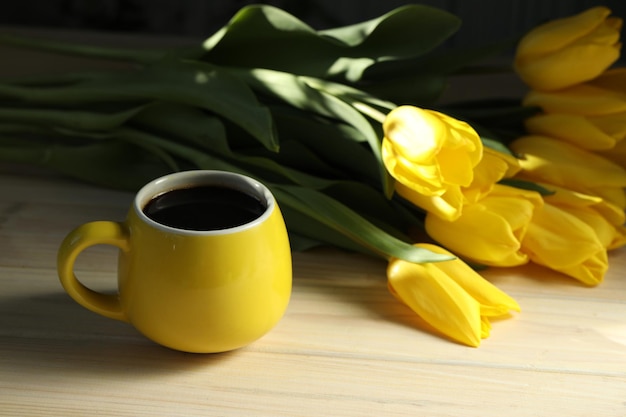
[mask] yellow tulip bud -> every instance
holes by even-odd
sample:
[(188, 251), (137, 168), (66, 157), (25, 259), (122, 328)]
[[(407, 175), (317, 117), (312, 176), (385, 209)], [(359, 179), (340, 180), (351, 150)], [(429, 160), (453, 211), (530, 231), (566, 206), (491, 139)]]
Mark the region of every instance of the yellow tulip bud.
[[(475, 347), (479, 345), (482, 338), (489, 337), (490, 327), (489, 318), (505, 316), (511, 311), (520, 311), (520, 307), (515, 300), (483, 278), (460, 259), (435, 263), (416, 264), (394, 258), (389, 261), (387, 272), (388, 285), (390, 292), (436, 329), (456, 341)], [(435, 245), (425, 244), (417, 244), (416, 246), (431, 250), (436, 253), (451, 254), (445, 250)]]
[(503, 178), (512, 176), (520, 170), (519, 162), (512, 156), (485, 147), (482, 159), (474, 169), (472, 183), (467, 187), (451, 187), (441, 195), (430, 196), (424, 195), (400, 183), (396, 183), (395, 187), (398, 194), (412, 203), (430, 213), (448, 221), (452, 221), (458, 218), (462, 212), (462, 207), (466, 204), (473, 203), (489, 193), (495, 184)]
[(425, 222), (425, 227), (429, 236), (458, 255), (468, 260), (482, 264), (494, 266), (514, 266), (528, 263), (527, 255), (521, 251), (521, 243), (536, 208), (542, 205), (542, 197), (536, 192), (496, 184), (489, 194), (475, 203), (464, 206), (461, 216), (453, 221), (447, 221), (428, 212)]
[(395, 191), (402, 197), (421, 209), (447, 220), (453, 220), (457, 218), (461, 215), (462, 209), (464, 202), (464, 197), (460, 187), (451, 187), (440, 195), (430, 196), (422, 194), (398, 181), (395, 185)]
[(522, 247), (533, 262), (568, 275), (587, 285), (596, 285), (601, 282), (608, 268), (608, 259), (606, 249), (591, 226), (575, 215), (546, 201), (543, 207), (536, 210), (525, 237), (522, 242)]
[(468, 124), (441, 113), (410, 106), (400, 106), (391, 111), (386, 117), (383, 126), (385, 136), (382, 145), (382, 156), (386, 169), (397, 181), (421, 194), (428, 196), (440, 196), (450, 190), (471, 184), (473, 177), (473, 170), (482, 157), (482, 144), (476, 132)]
[(626, 208), (626, 196), (623, 191), (626, 184), (626, 170), (613, 162), (601, 156), (556, 139), (535, 135), (520, 138), (509, 144), (512, 150), (521, 155), (520, 163), (522, 170), (517, 177), (533, 181), (557, 185), (567, 189), (601, 197), (608, 202), (616, 205), (622, 209)]
[(532, 91), (525, 97), (524, 104), (530, 106), (536, 106), (542, 108), (545, 114), (536, 115), (526, 120), (525, 125), (529, 133), (557, 138), (589, 150), (604, 150), (613, 148), (616, 144), (626, 138), (626, 68), (620, 68), (609, 70), (593, 80), (588, 82), (557, 91), (550, 92)]
[(626, 229), (624, 225), (626, 218), (625, 212), (614, 205), (605, 201), (600, 197), (588, 195), (552, 185), (544, 184), (540, 184), (554, 193), (543, 197), (546, 203), (559, 208), (573, 215), (591, 227), (594, 232), (603, 246), (609, 250), (618, 248), (626, 244)]
[(610, 67), (620, 57), (620, 32), (622, 25), (622, 19), (608, 16), (612, 13), (608, 8), (599, 6), (570, 17), (554, 20), (536, 27), (524, 36), (517, 47), (515, 62), (515, 69), (524, 82), (533, 89), (548, 91), (557, 90), (593, 79)]
[(574, 86), (558, 91), (550, 92), (532, 91), (527, 94), (522, 103), (527, 106), (539, 107), (547, 113), (572, 114), (586, 116), (592, 116), (621, 113), (626, 112), (626, 94), (613, 90), (601, 88), (592, 84), (588, 83)]
[(500, 152), (486, 146), (483, 150), (483, 156), (481, 160), (474, 170), (474, 177), (472, 183), (467, 187), (462, 187), (462, 192), (465, 198), (466, 203), (472, 203), (489, 194), (496, 183), (504, 178), (510, 178), (520, 171), (521, 167), (518, 160), (511, 155)]
[(532, 134), (547, 136), (567, 141), (576, 146), (593, 151), (612, 149), (620, 141), (626, 138), (626, 112), (605, 116), (585, 116), (566, 114), (544, 114), (533, 116), (525, 121), (526, 130)]

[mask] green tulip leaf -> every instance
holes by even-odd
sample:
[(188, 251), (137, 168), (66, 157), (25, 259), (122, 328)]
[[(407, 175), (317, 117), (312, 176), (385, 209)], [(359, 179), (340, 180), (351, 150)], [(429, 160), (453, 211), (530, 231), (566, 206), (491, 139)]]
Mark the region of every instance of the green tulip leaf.
[(296, 108), (339, 121), (352, 126), (362, 134), (352, 139), (358, 140), (363, 138), (369, 145), (371, 151), (377, 162), (380, 176), (383, 180), (382, 185), (387, 192), (391, 183), (388, 179), (388, 174), (382, 162), (381, 148), (382, 134), (382, 127), (380, 122), (376, 122), (376, 127), (351, 103), (344, 101), (340, 98), (310, 85), (305, 77), (283, 72), (263, 69), (255, 69), (251, 70), (239, 70), (235, 73), (261, 93), (275, 97)]
[(264, 68), (323, 78), (340, 76), (351, 81), (357, 81), (365, 69), (374, 63), (384, 60), (401, 59), (422, 55), (440, 44), (459, 28), (460, 22), (457, 17), (439, 9), (417, 5), (411, 5), (398, 8), (378, 18), (354, 25), (319, 31), (315, 30), (297, 18), (282, 10), (268, 5), (251, 5), (243, 8), (220, 30), (204, 42), (206, 53), (202, 59), (220, 65)]
[[(372, 256), (380, 256), (380, 254), (370, 250), (359, 243), (354, 241), (343, 232), (338, 230), (330, 225), (322, 223), (317, 219), (300, 210), (299, 205), (303, 204), (299, 200), (294, 208), (283, 196), (283, 200), (278, 200), (285, 222), (287, 226), (290, 240), (290, 244), (293, 250), (301, 251), (320, 246), (331, 246), (353, 252), (357, 252)], [(295, 234), (296, 241), (291, 241)]]
[(19, 140), (9, 140), (0, 137), (0, 161), (23, 163), (47, 168), (66, 175), (104, 187), (134, 191), (153, 179), (172, 172), (166, 164), (137, 147), (127, 143), (117, 141), (93, 142), (81, 145), (68, 145), (47, 140), (34, 144)]
[(68, 86), (58, 86), (46, 88), (33, 88), (5, 84), (0, 86), (0, 98), (30, 105), (51, 105), (61, 106), (86, 104), (100, 102), (149, 102), (155, 100), (180, 103), (198, 107), (215, 113), (237, 124), (270, 150), (277, 151), (279, 146), (269, 110), (258, 102), (254, 94), (247, 85), (223, 70), (204, 63), (178, 63), (147, 67), (138, 71), (124, 72), (112, 72), (95, 79)]
[[(284, 166), (278, 166), (275, 162), (282, 164), (289, 160), (294, 168), (304, 163), (300, 158), (305, 157), (315, 158), (310, 153), (293, 155), (294, 141), (287, 140), (281, 147), (281, 152), (272, 152), (263, 147), (249, 147), (249, 137), (244, 133), (230, 131), (222, 119), (195, 107), (180, 104), (164, 103), (157, 103), (147, 107), (131, 120), (131, 125), (141, 131), (160, 135), (163, 138), (169, 138), (194, 147), (201, 151), (208, 151), (214, 154), (246, 164), (250, 167), (255, 166), (260, 167), (267, 171), (272, 171), (282, 177), (294, 178)], [(232, 150), (242, 147), (242, 153)], [(322, 186), (327, 184), (323, 182), (315, 186)], [(263, 157), (274, 161), (263, 161)], [(319, 161), (315, 163), (324, 164)], [(307, 184), (311, 182), (304, 180)]]
[(397, 208), (391, 200), (378, 190), (363, 183), (346, 180), (344, 181), (338, 181), (334, 184), (324, 189), (324, 193), (351, 208), (365, 218), (391, 234), (404, 240), (409, 240), (405, 233), (399, 231), (407, 231), (410, 225), (421, 224), (415, 217), (406, 215), (409, 214)]
[(411, 262), (435, 262), (453, 259), (451, 256), (439, 254), (414, 246), (389, 234), (365, 219), (347, 206), (328, 196), (318, 191), (308, 188), (289, 186), (276, 186), (272, 188), (280, 203), (288, 205), (318, 222), (340, 233), (366, 250), (386, 258), (395, 257)]
[(260, 156), (271, 159), (284, 166), (309, 173), (324, 178), (341, 178), (346, 176), (341, 171), (334, 168), (327, 163), (308, 147), (306, 144), (299, 140), (281, 139), (281, 151), (275, 154), (260, 148), (252, 151), (245, 152), (244, 155), (251, 155)]
[(193, 106), (178, 103), (158, 102), (145, 107), (130, 120), (130, 125), (138, 128), (156, 132), (164, 136), (181, 140), (188, 144), (205, 150), (218, 148), (221, 152), (228, 152), (231, 146), (229, 143), (231, 138), (227, 136), (226, 128), (221, 117)]
[(313, 115), (309, 113), (283, 105), (274, 105), (270, 107), (277, 129), (281, 138), (287, 138), (295, 140), (305, 145), (328, 165), (337, 170), (343, 172), (348, 176), (355, 177), (372, 184), (379, 184), (380, 172), (377, 160), (364, 143), (365, 139), (360, 131), (348, 124)]
[[(323, 30), (318, 33), (337, 40), (347, 45), (361, 48), (365, 51), (376, 51), (375, 55), (384, 57), (388, 56), (407, 57), (420, 55), (430, 51), (447, 39), (459, 29), (461, 22), (458, 17), (441, 9), (424, 5), (412, 4), (399, 7), (374, 19), (351, 25)], [(410, 48), (405, 42), (411, 42)]]
[(123, 124), (141, 111), (144, 106), (138, 106), (119, 112), (108, 113), (100, 112), (68, 109), (58, 110), (52, 109), (12, 108), (0, 107), (0, 122), (12, 122), (40, 126), (48, 126), (52, 128), (65, 128), (77, 130), (102, 131), (114, 128)]
[(5, 33), (0, 35), (0, 45), (38, 50), (55, 53), (93, 58), (116, 60), (146, 63), (154, 62), (162, 58), (168, 51), (164, 49), (154, 48), (115, 48), (55, 40), (39, 37), (28, 37)]
[(103, 75), (103, 73), (98, 71), (94, 72), (75, 72), (67, 71), (69, 72), (36, 74), (31, 74), (1, 78), (3, 84), (18, 85), (28, 87), (36, 87), (45, 88), (57, 86), (67, 86), (87, 81), (93, 80)]

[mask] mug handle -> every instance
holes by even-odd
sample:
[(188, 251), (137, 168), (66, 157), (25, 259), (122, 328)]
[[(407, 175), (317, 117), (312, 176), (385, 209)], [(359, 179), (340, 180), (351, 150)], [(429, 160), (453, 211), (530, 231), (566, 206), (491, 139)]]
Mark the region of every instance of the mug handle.
[(80, 252), (93, 245), (104, 244), (115, 246), (126, 252), (130, 250), (128, 230), (125, 224), (111, 221), (96, 221), (83, 224), (68, 234), (60, 246), (57, 259), (57, 269), (61, 283), (65, 290), (77, 303), (94, 312), (113, 319), (124, 321), (128, 321), (123, 311), (117, 294), (104, 294), (91, 290), (79, 281), (74, 273), (74, 264)]

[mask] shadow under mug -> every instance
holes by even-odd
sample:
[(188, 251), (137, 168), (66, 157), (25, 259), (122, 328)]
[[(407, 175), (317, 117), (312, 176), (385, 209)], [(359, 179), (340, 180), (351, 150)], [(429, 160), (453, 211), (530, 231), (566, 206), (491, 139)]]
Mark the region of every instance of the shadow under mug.
[[(83, 307), (110, 318), (128, 322), (148, 338), (166, 347), (187, 352), (208, 353), (228, 351), (248, 345), (268, 332), (283, 316), (290, 298), (292, 282), (292, 262), (287, 232), (281, 212), (272, 194), (264, 185), (248, 177), (230, 172), (202, 170), (182, 172), (164, 176), (145, 185), (136, 195), (125, 222), (99, 221), (83, 224), (68, 234), (58, 251), (58, 272), (61, 283), (68, 294)], [(259, 216), (244, 224), (217, 230), (190, 230), (164, 225), (147, 216), (143, 210), (154, 197), (175, 190), (206, 186), (230, 188), (253, 197), (265, 208)], [(80, 252), (98, 243), (119, 247), (118, 268), (118, 294), (104, 294), (89, 289), (79, 281), (74, 273), (74, 264)]]

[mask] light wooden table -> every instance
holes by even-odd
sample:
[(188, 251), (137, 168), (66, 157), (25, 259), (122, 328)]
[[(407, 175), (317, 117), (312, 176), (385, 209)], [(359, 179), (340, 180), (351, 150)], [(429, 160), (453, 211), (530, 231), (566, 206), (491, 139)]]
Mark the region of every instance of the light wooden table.
[[(294, 254), (294, 291), (288, 311), (278, 326), (258, 342), (238, 351), (208, 355), (179, 353), (156, 345), (141, 336), (129, 325), (104, 318), (82, 308), (63, 292), (56, 275), (55, 263), (58, 244), (69, 230), (83, 222), (102, 219), (123, 220), (133, 195), (102, 189), (57, 177), (0, 167), (0, 416), (373, 416), (626, 416), (626, 252), (613, 253), (606, 282), (594, 289), (578, 286), (574, 281), (537, 267), (487, 271), (485, 276), (519, 300), (524, 312), (510, 319), (496, 322), (491, 336), (478, 349), (457, 345), (430, 332), (408, 309), (397, 302), (386, 290), (384, 261), (329, 249)], [(97, 245), (80, 256), (76, 272), (92, 289), (115, 290), (115, 249)]]

